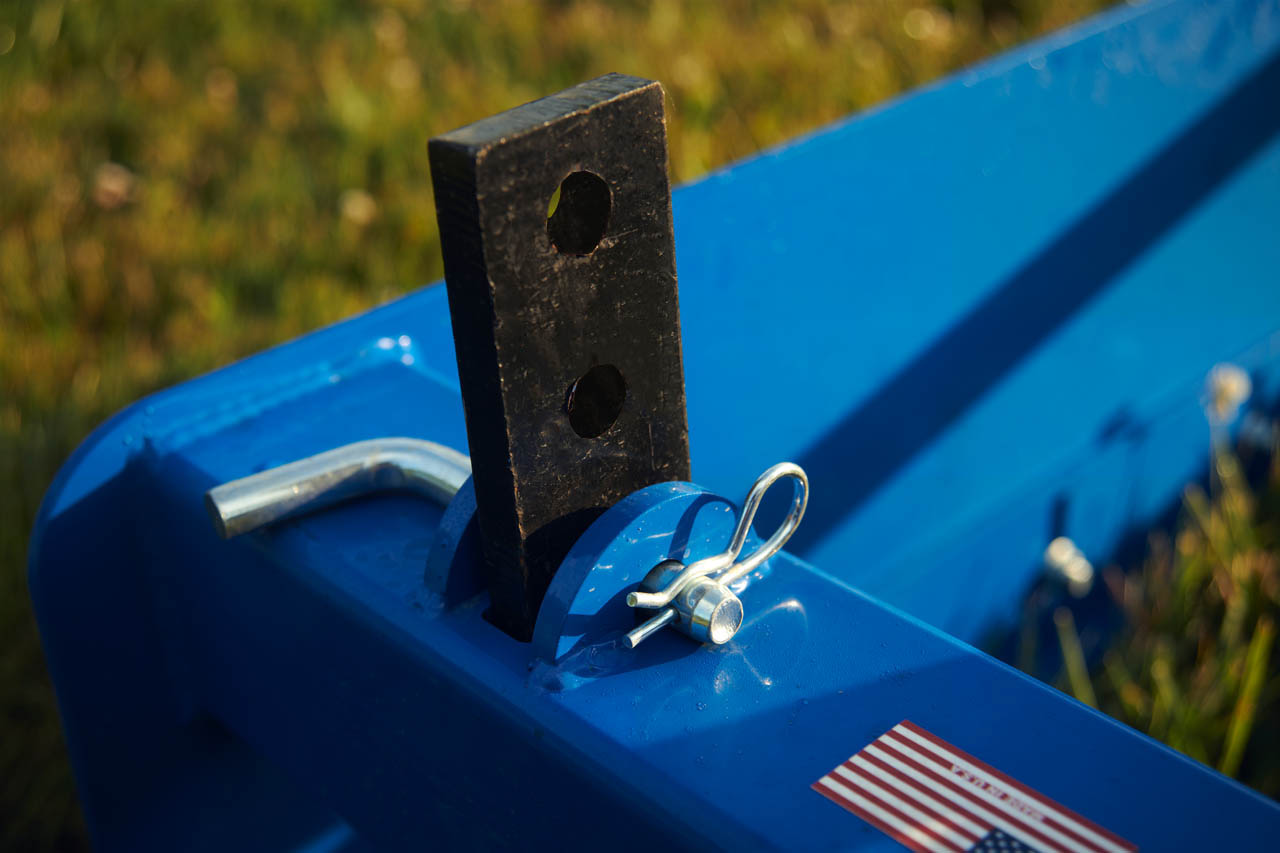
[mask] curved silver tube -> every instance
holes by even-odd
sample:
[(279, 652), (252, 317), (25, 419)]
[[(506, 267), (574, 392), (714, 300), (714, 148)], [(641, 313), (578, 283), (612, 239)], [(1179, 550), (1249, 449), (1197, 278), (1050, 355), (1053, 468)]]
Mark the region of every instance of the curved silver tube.
[(400, 437), (360, 441), (217, 486), (206, 493), (205, 502), (217, 532), (222, 538), (229, 538), (355, 497), (375, 492), (402, 489), (446, 505), (472, 473), (469, 456), (431, 441)]

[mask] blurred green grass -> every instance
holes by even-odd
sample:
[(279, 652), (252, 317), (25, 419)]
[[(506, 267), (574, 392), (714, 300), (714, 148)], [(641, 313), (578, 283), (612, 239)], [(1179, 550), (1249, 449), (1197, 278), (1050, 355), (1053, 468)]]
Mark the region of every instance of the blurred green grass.
[(0, 5), (0, 847), (20, 850), (79, 849), (85, 844), (25, 587), (25, 545), (42, 493), (71, 449), (100, 421), (139, 396), (371, 306), (441, 275), (425, 142), (431, 135), (614, 69), (662, 80), (668, 89), (673, 179), (684, 181), (1101, 8), (1107, 0), (860, 0), (856, 2), (729, 0), (720, 3), (274, 0), (165, 0), (149, 4), (117, 0), (18, 0)]
[(1125, 617), (1125, 626), (1092, 672), (1087, 669), (1070, 610), (1063, 606), (1054, 614), (1065, 665), (1058, 684), (1079, 699), (1274, 798), (1280, 798), (1280, 665), (1275, 656), (1276, 627), (1280, 620), (1280, 447), (1270, 448), (1270, 470), (1258, 488), (1251, 487), (1235, 454), (1220, 448), (1214, 454), (1209, 493), (1194, 484), (1187, 489), (1182, 514), (1174, 535), (1153, 533), (1148, 558), (1137, 571), (1125, 572), (1113, 566), (1102, 572), (1109, 594)]

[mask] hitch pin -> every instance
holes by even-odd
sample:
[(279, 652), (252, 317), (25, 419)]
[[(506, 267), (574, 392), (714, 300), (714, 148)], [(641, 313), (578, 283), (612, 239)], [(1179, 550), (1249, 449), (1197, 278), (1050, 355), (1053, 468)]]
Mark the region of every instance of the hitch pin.
[[(722, 645), (736, 634), (744, 620), (741, 600), (730, 589), (731, 584), (758, 567), (778, 552), (798, 527), (807, 506), (808, 482), (804, 470), (794, 463), (782, 462), (771, 467), (758, 477), (748, 493), (737, 525), (726, 551), (685, 565), (677, 560), (664, 561), (653, 568), (641, 583), (639, 590), (627, 594), (627, 605), (633, 608), (660, 610), (657, 614), (639, 625), (623, 638), (625, 647), (633, 648), (664, 626), (674, 623), (679, 630), (698, 641)], [(763, 496), (774, 483), (783, 478), (794, 479), (794, 495), (790, 511), (778, 529), (756, 550), (742, 560), (738, 560)]]

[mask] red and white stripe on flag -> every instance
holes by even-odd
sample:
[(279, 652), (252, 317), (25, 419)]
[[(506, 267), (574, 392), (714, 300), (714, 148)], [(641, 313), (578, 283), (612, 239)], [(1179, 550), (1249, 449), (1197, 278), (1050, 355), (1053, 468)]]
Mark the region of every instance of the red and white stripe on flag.
[(1031, 849), (1045, 853), (1129, 853), (1139, 848), (1006, 775), (905, 719), (813, 784), (813, 789), (918, 853), (950, 853), (991, 848), (992, 838), (1015, 838), (1015, 849)]

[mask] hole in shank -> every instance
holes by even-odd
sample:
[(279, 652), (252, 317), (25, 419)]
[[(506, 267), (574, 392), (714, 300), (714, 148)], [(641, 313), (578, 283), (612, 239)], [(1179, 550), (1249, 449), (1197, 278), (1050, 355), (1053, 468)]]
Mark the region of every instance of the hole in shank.
[(626, 396), (626, 382), (620, 371), (611, 364), (595, 365), (573, 383), (568, 390), (566, 409), (571, 426), (578, 435), (585, 438), (594, 438), (603, 434), (619, 418)]
[(607, 228), (611, 209), (611, 192), (605, 181), (591, 172), (579, 171), (571, 174), (563, 180), (549, 202), (547, 223), (548, 235), (553, 245), (562, 253), (581, 256), (593, 252), (603, 237)]

